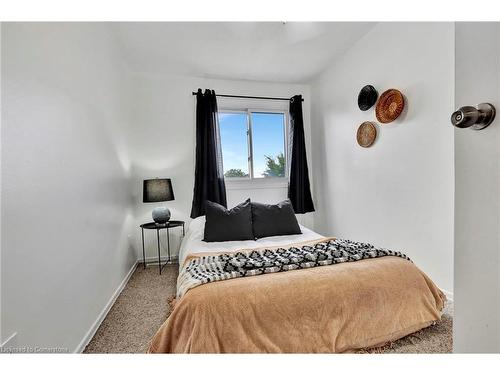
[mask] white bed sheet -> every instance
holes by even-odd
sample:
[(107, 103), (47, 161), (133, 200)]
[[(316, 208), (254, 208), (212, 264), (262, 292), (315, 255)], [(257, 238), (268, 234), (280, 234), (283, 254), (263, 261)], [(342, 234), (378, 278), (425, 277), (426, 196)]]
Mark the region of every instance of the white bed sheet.
[(266, 246), (279, 246), (292, 243), (320, 239), (325, 237), (301, 225), (300, 227), (303, 234), (278, 236), (268, 237), (256, 240), (235, 241), (217, 242), (203, 242), (205, 222), (205, 217), (202, 216), (195, 219), (191, 222), (181, 245), (179, 252), (179, 266), (181, 269), (187, 256), (198, 253), (215, 252), (225, 251), (230, 252), (242, 249), (248, 249)]

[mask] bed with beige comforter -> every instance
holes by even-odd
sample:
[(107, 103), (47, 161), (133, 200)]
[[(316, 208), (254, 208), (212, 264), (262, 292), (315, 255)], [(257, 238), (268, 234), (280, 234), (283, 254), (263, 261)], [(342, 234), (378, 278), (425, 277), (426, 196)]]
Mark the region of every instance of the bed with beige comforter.
[[(334, 353), (351, 352), (359, 349), (380, 346), (403, 337), (430, 325), (440, 319), (445, 299), (444, 295), (429, 278), (411, 261), (393, 256), (376, 258), (309, 268), (244, 277), (206, 283), (192, 288), (176, 301), (173, 311), (150, 342), (149, 353)], [(183, 267), (192, 259), (206, 254), (202, 252), (188, 255), (183, 261)], [(313, 244), (326, 240), (322, 238), (308, 241)]]

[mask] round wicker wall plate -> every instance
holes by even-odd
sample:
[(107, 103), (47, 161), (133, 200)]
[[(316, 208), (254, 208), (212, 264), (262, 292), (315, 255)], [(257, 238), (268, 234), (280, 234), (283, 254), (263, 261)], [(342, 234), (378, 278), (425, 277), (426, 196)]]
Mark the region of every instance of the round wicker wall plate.
[(378, 97), (378, 93), (375, 88), (371, 85), (365, 85), (360, 91), (358, 97), (358, 106), (361, 111), (366, 111), (372, 107), (376, 102)]
[(369, 147), (373, 144), (375, 140), (377, 135), (377, 131), (375, 126), (372, 122), (366, 121), (361, 124), (358, 128), (357, 133), (357, 141), (360, 146), (365, 148)]
[(390, 89), (381, 94), (377, 103), (375, 112), (377, 120), (381, 123), (389, 123), (395, 120), (402, 112), (404, 108), (404, 98), (401, 92), (395, 89)]

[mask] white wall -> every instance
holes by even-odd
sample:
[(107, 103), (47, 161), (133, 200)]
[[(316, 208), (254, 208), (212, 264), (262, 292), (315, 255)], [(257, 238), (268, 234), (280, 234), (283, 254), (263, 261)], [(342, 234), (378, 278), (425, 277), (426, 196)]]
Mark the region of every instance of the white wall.
[[(485, 130), (455, 129), (455, 295), (454, 348), (455, 352), (500, 352), (500, 346), (500, 211), (500, 122), (498, 118)], [(456, 82), (455, 99), (457, 108), (466, 105), (475, 105), (481, 102), (490, 102), (500, 109), (500, 28), (498, 23), (456, 23)]]
[[(454, 185), (453, 162), (453, 129), (448, 120), (453, 109), (454, 75), (454, 25), (449, 23), (380, 23), (361, 39), (336, 63), (326, 72), (318, 76), (311, 88), (312, 97), (311, 102), (313, 170), (317, 211), (315, 218), (316, 229), (325, 234), (365, 241), (403, 251), (443, 289), (453, 292), (453, 207)], [(376, 121), (374, 109), (362, 113), (357, 106), (357, 94), (365, 84), (372, 84), (380, 93), (389, 88), (398, 88), (406, 96), (406, 109), (397, 121), (386, 125), (377, 124), (378, 138), (370, 149), (361, 148), (356, 141), (356, 130), (362, 121)]]
[(36, 23), (4, 24), (2, 28), (2, 232), (1, 244), (2, 256), (1, 272), (2, 282), (2, 331), (4, 340), (16, 331), (17, 346), (36, 346), (64, 348), (74, 351), (136, 260), (136, 254), (127, 245), (126, 237), (130, 215), (129, 170), (121, 129), (127, 120), (126, 82), (121, 59), (115, 48), (115, 43), (105, 25)]
[[(150, 177), (172, 177), (176, 200), (165, 204), (172, 210), (173, 218), (189, 221), (194, 177), (195, 133), (195, 99), (190, 93), (199, 87), (215, 89), (219, 93), (251, 95), (282, 96), (303, 95), (306, 142), (310, 144), (310, 99), (308, 86), (244, 81), (230, 81), (182, 76), (153, 76), (131, 72), (126, 68), (114, 37), (105, 24), (2, 24), (2, 213), (1, 316), (2, 340), (17, 332), (10, 345), (54, 347), (76, 350), (117, 288), (142, 252), (138, 224), (149, 220), (153, 204), (142, 204), (142, 179)], [(230, 207), (248, 197), (260, 201), (277, 201), (286, 197), (286, 185), (252, 189), (228, 188), (228, 200)], [(154, 237), (146, 233), (147, 257), (156, 257)], [(172, 250), (177, 251), (180, 239), (179, 230), (172, 235)], [(312, 213), (299, 217), (304, 224), (312, 226)], [(257, 101), (253, 107), (272, 105), (288, 106), (287, 102), (267, 104)], [(221, 106), (231, 104), (220, 100)]]
[[(242, 81), (233, 81), (182, 76), (157, 76), (138, 73), (132, 75), (131, 120), (127, 133), (127, 146), (132, 163), (131, 172), (134, 207), (135, 227), (144, 222), (151, 221), (151, 210), (156, 204), (142, 204), (142, 182), (143, 178), (166, 177), (171, 178), (176, 200), (159, 204), (169, 207), (172, 213), (172, 219), (189, 221), (193, 193), (195, 149), (195, 98), (192, 94), (198, 87), (214, 89), (218, 93), (242, 95), (257, 95), (289, 97), (295, 94), (302, 94), (305, 100), (303, 104), (306, 139), (308, 146), (310, 141), (310, 105), (309, 86), (303, 85)], [(257, 201), (276, 202), (286, 198), (287, 192), (286, 186), (265, 187), (259, 186), (252, 189), (237, 187), (233, 189), (227, 184), (228, 207), (232, 207), (248, 197)], [(154, 257), (156, 253), (155, 237), (146, 232), (146, 257)], [(276, 102), (256, 101), (248, 103), (253, 107), (259, 108), (273, 106), (288, 107), (288, 102)], [(138, 254), (142, 257), (142, 247), (139, 229), (132, 231), (132, 243)], [(179, 245), (181, 230), (172, 231), (171, 243), (173, 252), (177, 253)], [(312, 226), (312, 214), (298, 215), (303, 224)], [(231, 106), (235, 100), (218, 98), (218, 104), (221, 108)]]
[[(0, 213), (0, 347), (2, 346), (5, 340), (8, 340), (4, 336), (2, 326), (2, 300), (1, 296), (2, 292), (2, 266), (1, 268), (2, 260), (1, 242), (2, 234), (2, 219)], [(1, 21), (0, 24), (0, 114), (2, 111), (2, 89), (1, 91), (2, 83), (2, 79), (1, 68), (2, 64), (1, 57), (1, 50), (2, 32)], [(0, 171), (1, 169), (2, 160), (1, 155), (1, 139), (2, 119), (0, 115)], [(0, 172), (0, 212), (1, 214), (2, 205), (1, 192), (2, 176)]]

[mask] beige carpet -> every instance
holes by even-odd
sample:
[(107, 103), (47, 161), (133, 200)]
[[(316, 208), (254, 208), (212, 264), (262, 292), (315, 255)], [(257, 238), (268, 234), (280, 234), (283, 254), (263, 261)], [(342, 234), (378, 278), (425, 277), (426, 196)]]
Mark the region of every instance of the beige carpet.
[(178, 265), (167, 265), (163, 268), (162, 275), (159, 275), (158, 267), (151, 266), (144, 270), (141, 263), (136, 270), (92, 339), (85, 349), (84, 353), (145, 353), (150, 340), (167, 317), (170, 311), (168, 302), (168, 298), (175, 295), (176, 281), (178, 270)]
[[(118, 298), (93, 338), (83, 353), (145, 353), (150, 340), (160, 326), (166, 319), (171, 311), (167, 300), (175, 294), (175, 285), (178, 272), (177, 265), (166, 265), (160, 277), (157, 267), (149, 267), (144, 270), (140, 264), (125, 288)], [(359, 351), (361, 353), (452, 353), (452, 328), (453, 304), (447, 303), (442, 320), (434, 325), (381, 348)]]

